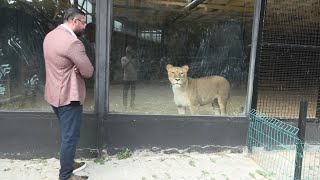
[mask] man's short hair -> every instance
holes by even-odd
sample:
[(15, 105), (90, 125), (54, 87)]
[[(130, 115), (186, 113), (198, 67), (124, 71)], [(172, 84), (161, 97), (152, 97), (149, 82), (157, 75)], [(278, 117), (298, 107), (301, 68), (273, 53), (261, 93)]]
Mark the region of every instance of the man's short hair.
[(81, 15), (85, 16), (85, 13), (82, 11), (76, 8), (70, 8), (66, 10), (64, 16), (64, 22), (74, 19), (76, 16)]

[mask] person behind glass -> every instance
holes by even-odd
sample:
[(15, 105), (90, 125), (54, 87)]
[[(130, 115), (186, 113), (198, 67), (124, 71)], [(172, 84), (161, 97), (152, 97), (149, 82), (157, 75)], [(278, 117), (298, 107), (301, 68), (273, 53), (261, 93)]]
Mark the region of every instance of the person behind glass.
[(121, 60), (121, 64), (124, 72), (123, 81), (124, 79), (123, 94), (123, 105), (126, 111), (127, 107), (128, 95), (129, 88), (131, 90), (131, 94), (130, 107), (133, 109), (135, 109), (135, 92), (136, 88), (137, 72), (137, 62), (134, 56), (136, 54), (135, 53), (131, 46), (127, 46), (126, 49), (126, 56), (122, 57)]
[(88, 57), (85, 52), (85, 48), (81, 41), (76, 37), (81, 34), (84, 29), (86, 24), (85, 19), (85, 13), (75, 8), (70, 8), (66, 10), (64, 17), (64, 22), (46, 35), (43, 44), (44, 57), (45, 61), (46, 79), (44, 98), (52, 107), (59, 120), (60, 128), (60, 136), (61, 140), (60, 149), (60, 161), (59, 180), (87, 180), (89, 176), (79, 176), (72, 174), (81, 170), (87, 166), (84, 162), (78, 163), (74, 161), (76, 149), (80, 136), (80, 130), (82, 118), (83, 105), (86, 93), (85, 83), (84, 78), (90, 78), (93, 74), (94, 69)]

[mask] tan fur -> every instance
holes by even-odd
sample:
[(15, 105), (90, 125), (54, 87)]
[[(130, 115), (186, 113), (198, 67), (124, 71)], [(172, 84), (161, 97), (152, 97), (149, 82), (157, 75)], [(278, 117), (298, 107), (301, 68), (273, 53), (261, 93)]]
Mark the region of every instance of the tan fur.
[(198, 110), (199, 106), (207, 105), (211, 103), (213, 110), (217, 104), (220, 110), (219, 115), (225, 115), (226, 111), (226, 105), (229, 97), (230, 89), (230, 84), (224, 77), (218, 76), (201, 77), (196, 79), (188, 78), (187, 73), (190, 68), (186, 65), (179, 67), (175, 67), (169, 63), (166, 67), (168, 74), (168, 78), (171, 83), (174, 95), (174, 101), (178, 108), (178, 114), (185, 114), (186, 108), (190, 109), (191, 114), (193, 114)]

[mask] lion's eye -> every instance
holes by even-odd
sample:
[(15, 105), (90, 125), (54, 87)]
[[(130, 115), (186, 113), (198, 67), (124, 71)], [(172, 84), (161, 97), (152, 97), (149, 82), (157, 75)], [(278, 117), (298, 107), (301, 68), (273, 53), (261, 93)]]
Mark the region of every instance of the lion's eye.
[(175, 74), (175, 72), (170, 72), (173, 74)]

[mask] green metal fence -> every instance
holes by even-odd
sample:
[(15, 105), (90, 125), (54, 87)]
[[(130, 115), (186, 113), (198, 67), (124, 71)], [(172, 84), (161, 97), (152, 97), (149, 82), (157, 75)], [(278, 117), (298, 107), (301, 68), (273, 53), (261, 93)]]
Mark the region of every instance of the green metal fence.
[(252, 110), (250, 114), (250, 120), (247, 145), (249, 156), (260, 165), (268, 172), (270, 173), (270, 177), (281, 180), (296, 180), (300, 179), (307, 180), (320, 180), (320, 143), (302, 143), (298, 137), (299, 129), (291, 125), (278, 120), (256, 112), (255, 110)]

